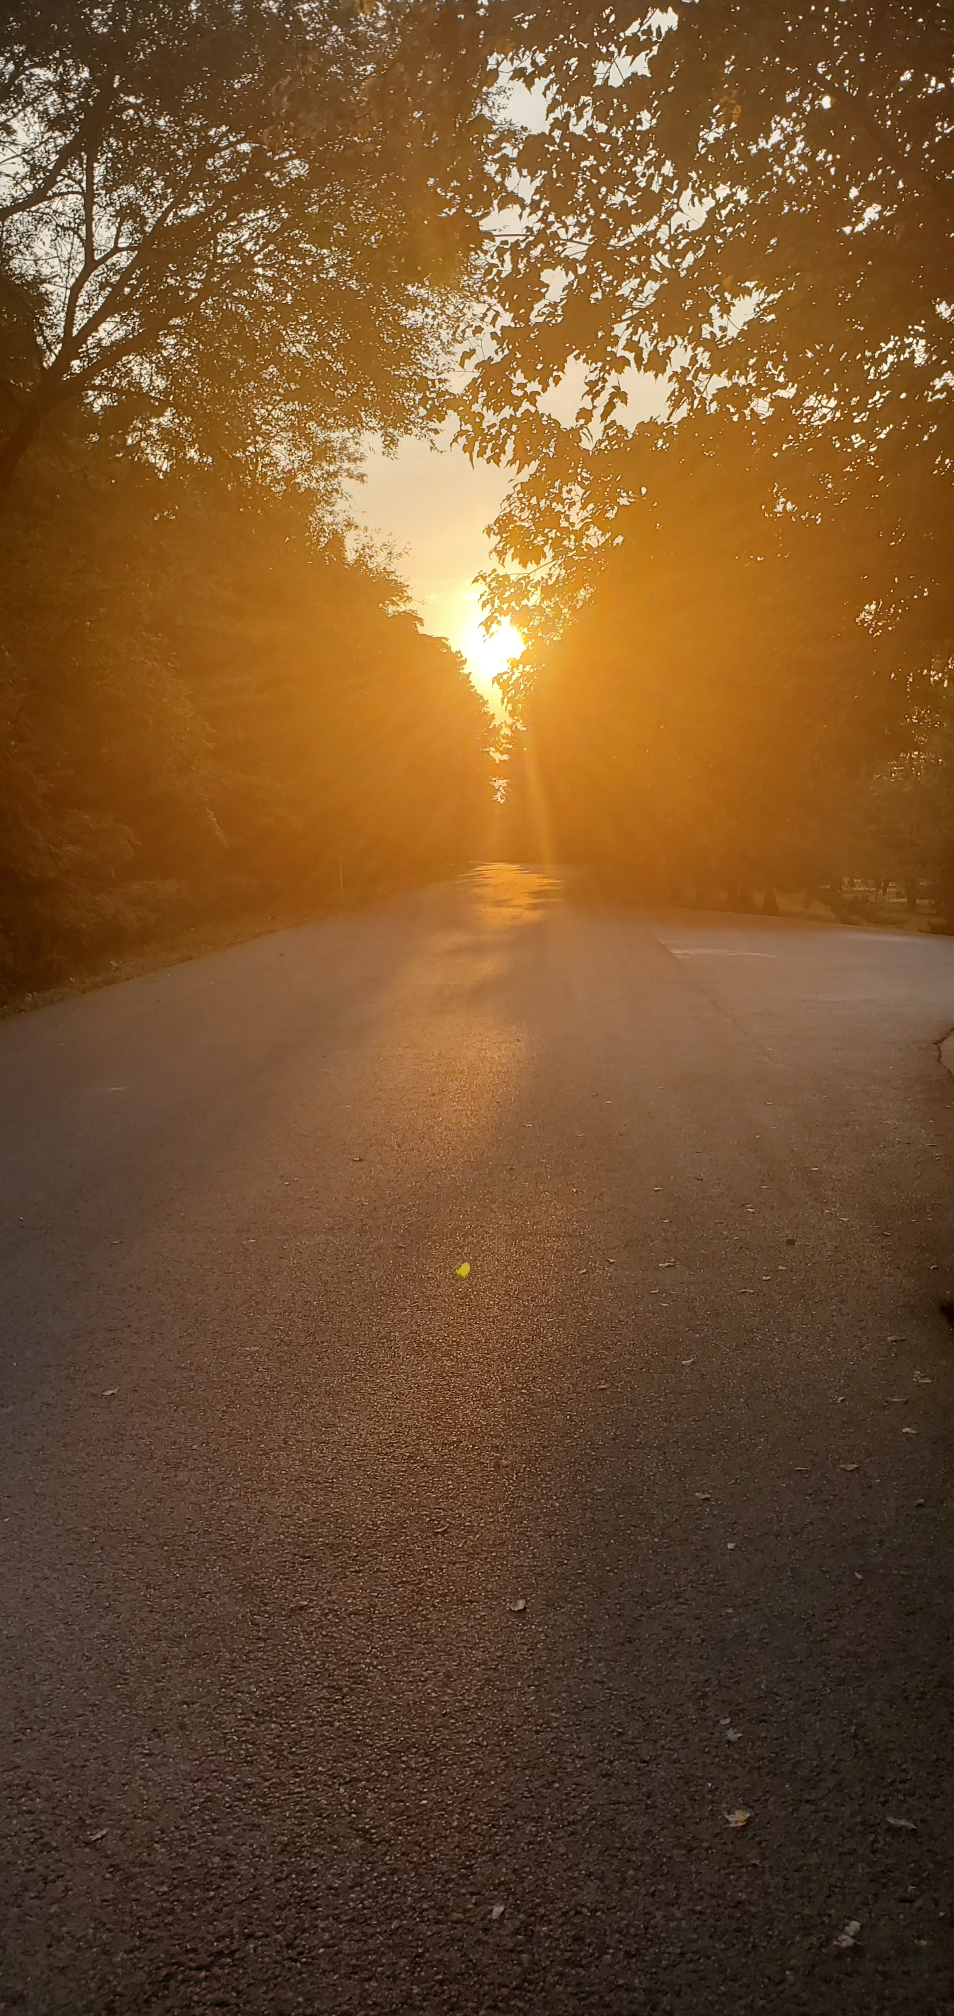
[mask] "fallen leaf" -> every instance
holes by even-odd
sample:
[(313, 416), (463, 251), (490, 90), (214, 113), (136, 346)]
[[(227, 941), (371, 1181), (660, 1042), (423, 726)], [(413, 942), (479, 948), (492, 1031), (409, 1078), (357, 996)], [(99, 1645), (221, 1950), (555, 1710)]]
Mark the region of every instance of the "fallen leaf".
[(465, 1278), (469, 1276), (471, 1270), (470, 1263), (465, 1261), (458, 1266), (455, 1271), (458, 1278)]
[(526, 1599), (520, 1598), (509, 1604), (509, 1610), (514, 1614), (524, 1612), (527, 1606)]
[(861, 1930), (860, 1921), (853, 1920), (848, 1922), (843, 1932), (837, 1935), (834, 1942), (839, 1948), (846, 1949), (853, 1947)]
[(737, 1809), (725, 1816), (730, 1828), (741, 1829), (747, 1825), (753, 1815), (746, 1809)]
[(893, 1828), (908, 1831), (916, 1831), (916, 1824), (905, 1818), (900, 1818), (887, 1815), (886, 1818), (887, 1824)]

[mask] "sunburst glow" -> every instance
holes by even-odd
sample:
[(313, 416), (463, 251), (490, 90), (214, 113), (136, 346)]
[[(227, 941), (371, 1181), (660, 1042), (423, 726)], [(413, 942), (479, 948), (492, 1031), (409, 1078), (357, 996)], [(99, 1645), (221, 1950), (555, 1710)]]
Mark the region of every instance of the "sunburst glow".
[(508, 621), (498, 626), (488, 637), (476, 621), (461, 639), (461, 648), (464, 652), (474, 681), (481, 691), (490, 696), (494, 695), (493, 682), (525, 648), (525, 640), (513, 625)]

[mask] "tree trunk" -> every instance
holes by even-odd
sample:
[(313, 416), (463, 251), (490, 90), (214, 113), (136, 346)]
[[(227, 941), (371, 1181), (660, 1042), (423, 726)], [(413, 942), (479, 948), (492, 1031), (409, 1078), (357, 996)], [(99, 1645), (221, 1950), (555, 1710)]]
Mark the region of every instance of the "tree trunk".
[(24, 409), (20, 418), (0, 449), (0, 493), (8, 488), (20, 461), (40, 430), (47, 405), (35, 396), (29, 406)]

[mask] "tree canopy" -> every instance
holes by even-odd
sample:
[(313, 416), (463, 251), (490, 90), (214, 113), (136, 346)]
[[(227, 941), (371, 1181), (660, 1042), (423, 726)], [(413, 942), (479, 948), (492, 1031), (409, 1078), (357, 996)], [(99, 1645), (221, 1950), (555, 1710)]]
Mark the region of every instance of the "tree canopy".
[[(779, 0), (677, 0), (667, 11), (561, 2), (514, 6), (514, 74), (546, 90), (546, 128), (513, 140), (509, 163), (513, 232), (497, 240), (491, 263), (493, 341), (476, 365), (465, 426), (477, 450), (513, 463), (522, 477), (496, 528), (505, 568), (491, 584), (497, 606), (530, 622), (535, 608), (562, 610), (593, 577), (593, 561), (620, 508), (642, 492), (647, 440), (663, 449), (681, 423), (718, 413), (746, 427), (763, 471), (765, 507), (815, 512), (871, 468), (885, 492), (906, 489), (908, 529), (929, 537), (917, 499), (924, 474), (951, 474), (954, 353), (951, 292), (954, 30), (947, 0), (819, 0), (810, 8)], [(627, 404), (647, 388), (644, 373), (657, 381), (657, 431), (627, 427)], [(575, 421), (560, 423), (547, 406), (566, 373), (583, 385)]]
[(428, 427), (443, 410), (447, 332), (479, 238), (479, 219), (489, 203), (493, 126), (486, 107), (492, 82), (480, 19), (441, 0), (269, 0), (29, 0), (2, 8), (4, 54), (0, 68), (0, 306), (7, 331), (0, 363), (0, 483), (8, 481), (25, 449), (55, 408), (82, 398), (114, 413), (129, 439), (163, 465), (180, 452), (242, 461), (270, 480), (312, 483), (340, 465), (347, 439), (372, 428), (390, 439)]
[(459, 658), (442, 640), (424, 636), (392, 568), (311, 521), (310, 501), (192, 469), (165, 477), (94, 442), (74, 471), (40, 446), (9, 502), (0, 571), (0, 993), (50, 983), (92, 961), (223, 918), (302, 914), (453, 872), (484, 847), (491, 800), (491, 721)]
[[(169, 0), (6, 0), (0, 79), (0, 483), (7, 483), (1, 683), (6, 967), (14, 976), (72, 958), (74, 945), (136, 937), (165, 915), (211, 915), (296, 892), (304, 903), (441, 871), (476, 847), (489, 794), (489, 723), (448, 646), (422, 636), (388, 565), (347, 545), (334, 513), (342, 475), (368, 431), (392, 443), (441, 419), (463, 320), (480, 330), (456, 404), (469, 449), (514, 469), (488, 586), (490, 615), (509, 615), (532, 645), (510, 682), (515, 734), (510, 814), (544, 846), (650, 892), (809, 881), (892, 860), (954, 884), (951, 741), (954, 300), (951, 296), (954, 22), (948, 0), (676, 0), (667, 8), (568, 0)], [(505, 123), (506, 80), (542, 92), (548, 115), (537, 132)]]
[[(901, 831), (889, 807), (933, 780), (950, 710), (947, 666), (954, 650), (952, 463), (954, 456), (954, 304), (950, 282), (954, 205), (954, 16), (943, 0), (820, 0), (808, 9), (782, 0), (677, 0), (666, 10), (560, 2), (514, 7), (514, 73), (546, 93), (547, 123), (510, 145), (510, 228), (491, 254), (492, 342), (477, 356), (463, 422), (473, 449), (513, 463), (518, 479), (495, 527), (500, 565), (487, 581), (492, 610), (510, 617), (534, 645), (511, 679), (525, 812), (546, 806), (552, 847), (650, 889), (816, 880), (870, 860), (873, 819)], [(954, 822), (947, 811), (935, 847), (954, 861)]]

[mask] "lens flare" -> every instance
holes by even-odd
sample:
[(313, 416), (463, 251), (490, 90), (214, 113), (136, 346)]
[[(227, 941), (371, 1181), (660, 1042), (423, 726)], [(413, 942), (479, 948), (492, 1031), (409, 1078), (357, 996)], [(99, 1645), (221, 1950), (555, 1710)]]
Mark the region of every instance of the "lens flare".
[(487, 696), (499, 698), (494, 692), (493, 682), (525, 648), (525, 640), (511, 622), (507, 621), (500, 625), (488, 636), (476, 621), (461, 639), (461, 647), (467, 659), (471, 675), (478, 688)]

